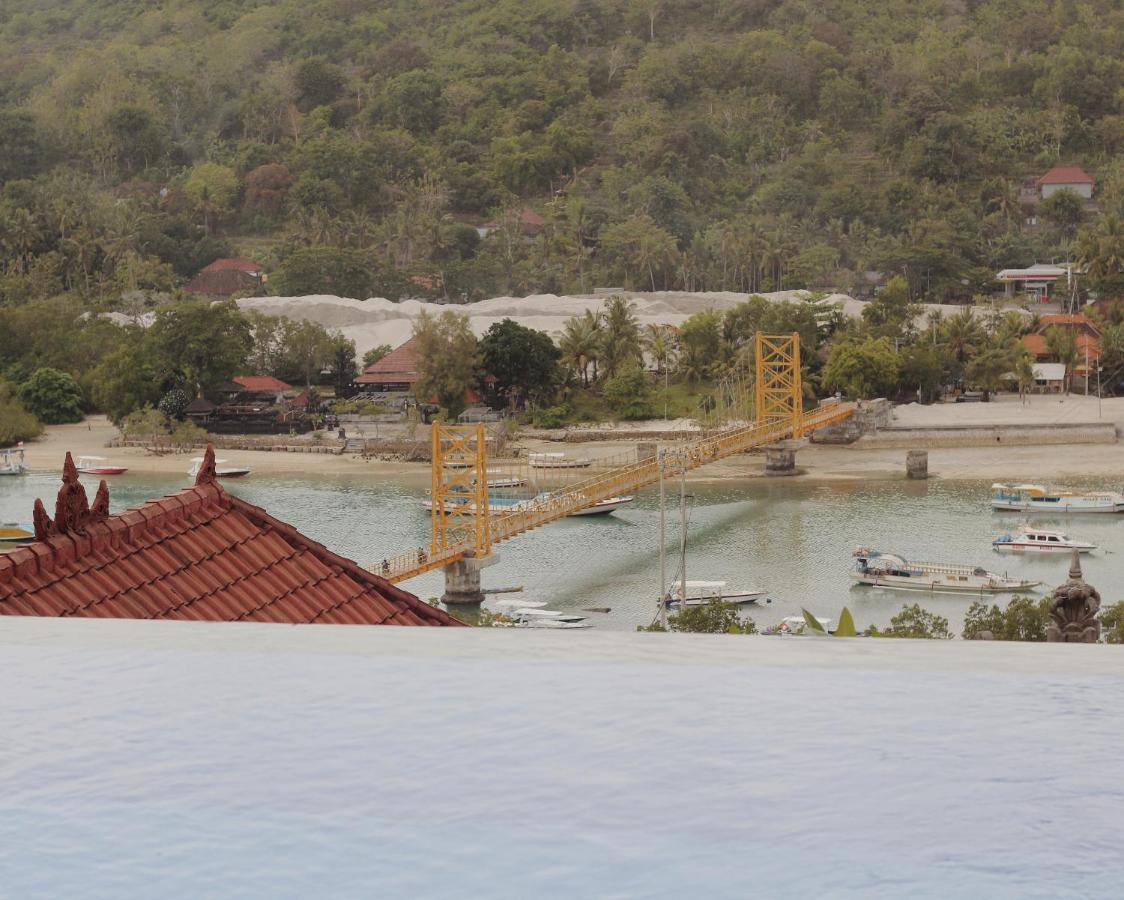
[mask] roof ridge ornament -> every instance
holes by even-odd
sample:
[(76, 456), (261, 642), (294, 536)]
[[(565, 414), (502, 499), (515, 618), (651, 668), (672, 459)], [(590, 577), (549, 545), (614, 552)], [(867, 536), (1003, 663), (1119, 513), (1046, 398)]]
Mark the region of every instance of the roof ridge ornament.
[(195, 479), (195, 485), (200, 486), (217, 483), (216, 463), (214, 448), (212, 443), (208, 443), (206, 450)]
[(92, 508), (89, 504), (85, 489), (81, 482), (71, 453), (68, 450), (65, 457), (61, 485), (56, 500), (54, 521), (48, 516), (42, 500), (36, 499), (33, 511), (33, 517), (36, 540), (42, 541), (52, 536), (68, 534), (83, 534), (89, 524), (105, 520), (109, 515), (109, 494), (106, 480), (101, 480)]

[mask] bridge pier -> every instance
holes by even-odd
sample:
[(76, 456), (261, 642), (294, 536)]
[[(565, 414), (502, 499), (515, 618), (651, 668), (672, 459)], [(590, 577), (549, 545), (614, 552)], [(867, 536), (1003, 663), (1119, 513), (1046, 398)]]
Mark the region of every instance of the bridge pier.
[(805, 445), (806, 441), (802, 440), (784, 440), (764, 448), (766, 456), (765, 471), (766, 476), (785, 476), (797, 474), (796, 461), (796, 453), (799, 448)]
[(481, 589), (481, 569), (498, 561), (498, 555), (493, 553), (486, 557), (480, 558), (465, 556), (444, 567), (445, 581), (445, 590), (440, 601), (448, 606), (477, 606), (483, 602), (484, 595)]

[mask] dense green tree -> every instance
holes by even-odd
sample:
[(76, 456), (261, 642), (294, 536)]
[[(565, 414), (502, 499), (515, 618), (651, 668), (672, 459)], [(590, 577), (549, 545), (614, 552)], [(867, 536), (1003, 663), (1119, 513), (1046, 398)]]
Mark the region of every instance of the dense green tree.
[(366, 368), (372, 365), (390, 353), (394, 348), (387, 344), (383, 344), (372, 348), (365, 352), (362, 359), (363, 367)]
[(691, 380), (707, 375), (721, 361), (723, 316), (715, 311), (704, 311), (691, 316), (680, 326), (678, 338), (680, 351), (679, 364), (683, 373)]
[(1053, 194), (1038, 205), (1036, 212), (1045, 222), (1055, 228), (1066, 242), (1072, 240), (1085, 219), (1085, 204), (1083, 199), (1069, 190), (1062, 190)]
[(43, 429), (37, 418), (26, 410), (20, 402), (15, 388), (8, 382), (0, 380), (0, 448), (8, 447), (20, 441), (30, 440), (38, 436)]
[(562, 352), (545, 333), (518, 324), (507, 318), (492, 325), (480, 340), (479, 347), (484, 371), (495, 377), (497, 390), (515, 407), (526, 400), (538, 403), (547, 401), (556, 389), (559, 379), (559, 362)]
[(992, 640), (1045, 642), (1045, 632), (1048, 619), (1049, 598), (1032, 598), (1024, 596), (1016, 596), (1010, 601), (1005, 610), (996, 605), (988, 606), (984, 601), (974, 601), (966, 614), (962, 635), (963, 639), (977, 639), (986, 631)]
[(285, 259), (276, 275), (277, 289), (284, 295), (328, 294), (365, 300), (376, 293), (377, 287), (375, 272), (369, 256), (361, 251), (337, 247), (320, 246), (297, 250)]
[(50, 368), (40, 368), (31, 373), (30, 377), (20, 385), (18, 393), (19, 401), (27, 411), (46, 424), (57, 424), (79, 422), (83, 419), (81, 390), (71, 374)]
[(823, 385), (829, 390), (838, 390), (852, 398), (869, 398), (891, 396), (896, 393), (901, 362), (892, 342), (886, 338), (869, 338), (860, 343), (846, 342), (836, 344), (831, 350), (823, 371)]
[(233, 302), (212, 303), (201, 300), (159, 310), (145, 336), (145, 344), (161, 363), (181, 378), (185, 387), (192, 392), (205, 391), (229, 380), (242, 366), (252, 346), (250, 327)]
[(416, 340), (415, 351), (418, 359), (419, 381), (415, 384), (414, 393), (420, 403), (429, 403), (433, 399), (454, 418), (465, 408), (465, 391), (475, 383), (478, 371), (478, 343), (471, 330), (466, 316), (451, 311), (447, 311), (436, 317), (424, 312), (414, 320), (413, 335)]
[(652, 402), (652, 384), (648, 373), (638, 366), (634, 365), (607, 379), (604, 386), (605, 399), (613, 413), (621, 419), (634, 420), (653, 418), (656, 414)]

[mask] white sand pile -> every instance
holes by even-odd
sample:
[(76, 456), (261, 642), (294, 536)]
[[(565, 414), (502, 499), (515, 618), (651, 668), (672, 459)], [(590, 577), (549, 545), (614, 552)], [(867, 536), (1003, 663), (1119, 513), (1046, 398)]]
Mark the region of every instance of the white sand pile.
[[(378, 297), (362, 301), (325, 295), (249, 298), (237, 301), (240, 307), (289, 318), (314, 321), (330, 329), (338, 329), (355, 342), (360, 356), (368, 349), (381, 344), (396, 346), (411, 337), (413, 321), (423, 310), (435, 315), (450, 309), (468, 315), (474, 332), (481, 335), (493, 324), (507, 318), (557, 337), (562, 333), (566, 320), (588, 310), (599, 311), (604, 307), (609, 295), (561, 296), (543, 293), (522, 298), (499, 297), (464, 305), (443, 305), (414, 300), (394, 302)], [(694, 313), (707, 310), (726, 311), (746, 299), (748, 294), (729, 292), (669, 292), (627, 293), (641, 325), (656, 324), (679, 325)], [(844, 294), (833, 294), (825, 302), (839, 303), (848, 316), (858, 316), (864, 304)], [(806, 292), (785, 291), (761, 295), (774, 302), (796, 301)]]

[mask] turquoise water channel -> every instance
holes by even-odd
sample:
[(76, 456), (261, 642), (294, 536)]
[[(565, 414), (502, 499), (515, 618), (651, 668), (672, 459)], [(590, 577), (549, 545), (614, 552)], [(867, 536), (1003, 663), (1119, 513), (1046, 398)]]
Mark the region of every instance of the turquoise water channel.
[[(1069, 559), (1001, 556), (991, 549), (991, 541), (1024, 521), (1019, 514), (993, 513), (988, 506), (989, 482), (891, 479), (856, 482), (753, 479), (721, 482), (689, 481), (687, 578), (727, 582), (730, 590), (762, 589), (774, 602), (743, 607), (762, 626), (805, 608), (832, 619), (846, 604), (860, 626), (885, 623), (903, 604), (916, 602), (948, 618), (957, 634), (972, 598), (877, 590), (853, 585), (848, 575), (855, 545), (864, 545), (927, 561), (971, 564), (1044, 582), (1049, 588), (1065, 580)], [(522, 596), (567, 611), (609, 607), (610, 613), (589, 613), (597, 628), (630, 630), (653, 619), (658, 591), (658, 493), (652, 488), (639, 494), (634, 505), (607, 516), (566, 519), (499, 546), (499, 562), (484, 571), (484, 588), (523, 586)], [(429, 542), (424, 479), (390, 480), (364, 475), (297, 478), (256, 475), (225, 483), (227, 489), (290, 523), (338, 552), (372, 566), (386, 556)], [(1124, 598), (1124, 516), (1085, 515), (1053, 520), (1035, 516), (1035, 524), (1062, 529), (1101, 548), (1082, 560), (1088, 580), (1100, 589), (1105, 603)], [(34, 497), (42, 497), (51, 510), (58, 483), (57, 475), (33, 473), (23, 477), (0, 479), (0, 520), (29, 522)], [(187, 486), (187, 477), (130, 473), (110, 480), (112, 508), (118, 511)], [(668, 512), (669, 578), (677, 572), (678, 510), (677, 485), (670, 484)], [(403, 584), (424, 599), (442, 594), (442, 574), (431, 573)]]

